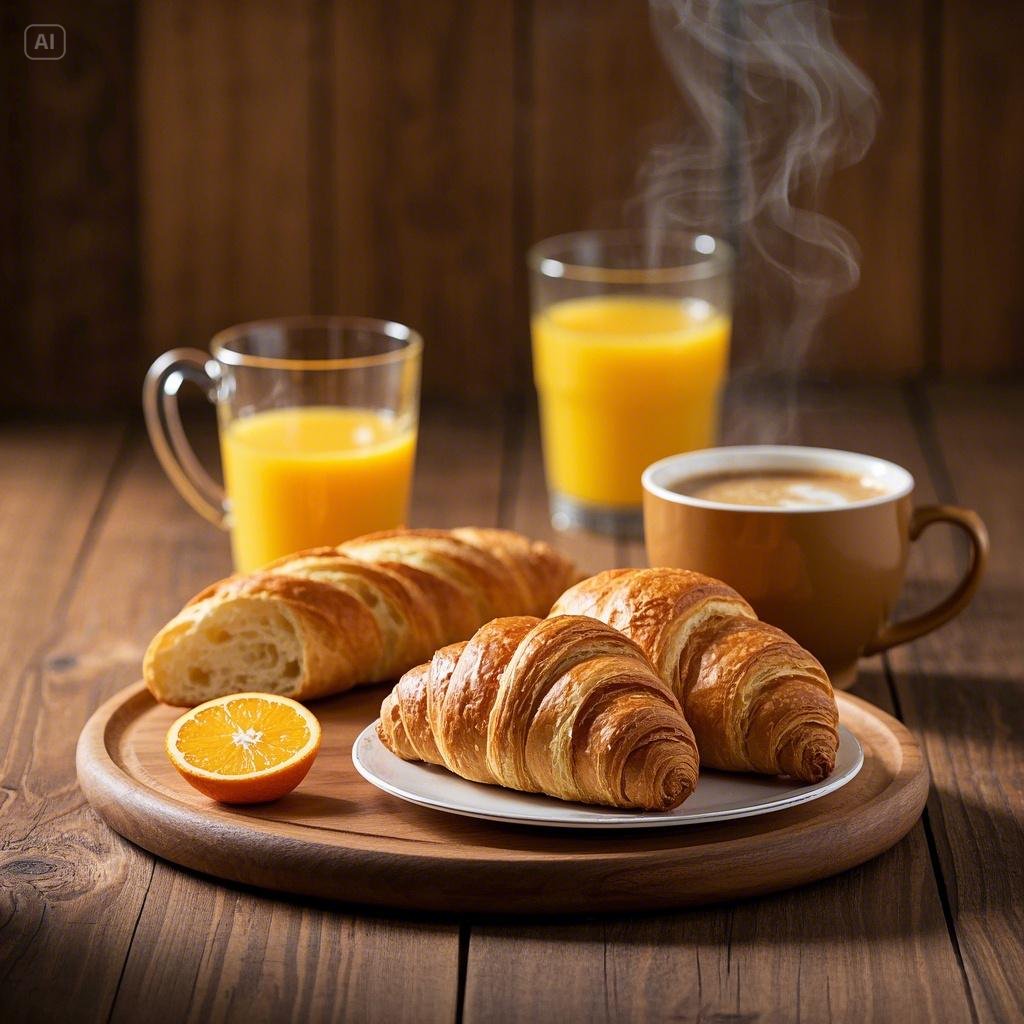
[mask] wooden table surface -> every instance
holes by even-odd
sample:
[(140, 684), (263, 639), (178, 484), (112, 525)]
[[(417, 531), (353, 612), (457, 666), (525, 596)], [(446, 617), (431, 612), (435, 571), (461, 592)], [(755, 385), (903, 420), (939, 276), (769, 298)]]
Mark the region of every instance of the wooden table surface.
[[(103, 699), (140, 676), (140, 656), (149, 637), (195, 591), (230, 568), (225, 538), (187, 509), (163, 478), (138, 423), (0, 426), (0, 762), (0, 1019), (96, 1021), (330, 1020), (433, 1021), (1011, 1021), (1024, 1015), (1024, 385), (1000, 385), (805, 390), (793, 410), (775, 393), (732, 394), (725, 422), (729, 442), (785, 439), (867, 451), (896, 460), (915, 473), (919, 499), (971, 504), (987, 519), (994, 547), (990, 572), (970, 611), (938, 633), (865, 664), (855, 692), (896, 714), (919, 738), (933, 775), (925, 817), (895, 849), (863, 867), (801, 890), (708, 910), (559, 920), (444, 919), (372, 912), (269, 895), (190, 874), (149, 856), (105, 828), (76, 786), (73, 751), (80, 726)], [(550, 537), (535, 424), (519, 407), (472, 412), (436, 408), (424, 414), (413, 517), (421, 525), (499, 524)], [(919, 605), (938, 596), (958, 572), (964, 552), (938, 527), (915, 547), (906, 604)], [(588, 569), (643, 562), (639, 545), (563, 535), (556, 540)]]

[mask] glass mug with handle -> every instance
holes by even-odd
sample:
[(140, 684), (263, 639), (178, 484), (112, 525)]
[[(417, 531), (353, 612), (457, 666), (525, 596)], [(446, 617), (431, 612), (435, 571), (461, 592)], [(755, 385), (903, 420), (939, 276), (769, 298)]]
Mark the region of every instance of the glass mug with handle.
[[(422, 342), (419, 333), (398, 323), (358, 317), (310, 316), (253, 322), (229, 328), (213, 337), (210, 354), (194, 349), (176, 349), (159, 356), (147, 373), (143, 393), (145, 418), (153, 447), (168, 477), (191, 506), (213, 524), (230, 530), (235, 569), (248, 572), (295, 550), (338, 543), (362, 534), (403, 525), (407, 514), (416, 446)], [(177, 404), (178, 391), (185, 380), (197, 384), (217, 408), (226, 493), (203, 468), (185, 436)]]

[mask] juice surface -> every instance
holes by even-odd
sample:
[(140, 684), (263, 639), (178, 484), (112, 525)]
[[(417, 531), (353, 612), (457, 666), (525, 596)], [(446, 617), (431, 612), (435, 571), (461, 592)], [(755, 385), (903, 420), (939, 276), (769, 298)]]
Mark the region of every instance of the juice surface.
[(275, 409), (236, 419), (221, 431), (221, 447), (225, 480), (231, 506), (232, 546), (236, 569), (249, 572), (278, 557), (308, 547), (336, 544), (364, 533), (400, 526), (406, 518), (416, 441), (415, 429), (373, 409), (311, 407)]
[(550, 489), (562, 495), (599, 506), (629, 508), (642, 503), (641, 473), (648, 464), (676, 452), (706, 447), (714, 443), (719, 392), (727, 371), (731, 319), (702, 300), (631, 296), (600, 296), (566, 300), (542, 310), (533, 320), (534, 375), (539, 392), (546, 472)]

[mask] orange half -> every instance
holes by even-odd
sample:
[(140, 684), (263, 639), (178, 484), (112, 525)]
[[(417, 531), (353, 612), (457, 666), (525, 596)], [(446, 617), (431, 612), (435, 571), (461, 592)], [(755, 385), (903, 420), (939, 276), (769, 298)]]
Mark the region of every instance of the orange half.
[(292, 791), (309, 771), (320, 747), (321, 729), (316, 717), (301, 704), (287, 697), (264, 693), (242, 693), (214, 699), (191, 709), (171, 725), (166, 738), (166, 751), (173, 765), (187, 782), (208, 797), (224, 803), (248, 804), (274, 800)]

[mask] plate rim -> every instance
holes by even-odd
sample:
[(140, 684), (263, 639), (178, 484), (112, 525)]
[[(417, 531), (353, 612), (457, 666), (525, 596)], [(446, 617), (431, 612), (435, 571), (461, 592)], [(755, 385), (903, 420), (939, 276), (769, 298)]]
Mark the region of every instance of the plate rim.
[[(668, 812), (643, 812), (635, 817), (627, 816), (629, 812), (622, 809), (603, 809), (596, 805), (587, 813), (610, 816), (580, 820), (527, 818), (519, 814), (488, 813), (463, 805), (455, 805), (413, 794), (381, 778), (361, 761), (358, 751), (364, 741), (374, 743), (393, 758), (415, 767), (423, 762), (405, 762), (384, 746), (377, 733), (378, 717), (359, 732), (352, 745), (351, 758), (358, 775), (377, 789), (409, 804), (452, 815), (502, 824), (539, 828), (582, 830), (623, 830), (689, 828), (740, 820), (784, 811), (822, 798), (836, 792), (854, 780), (863, 769), (865, 758), (863, 746), (853, 731), (840, 722), (840, 743), (845, 739), (855, 746), (855, 762), (847, 772), (829, 778), (810, 790), (805, 790), (773, 803), (740, 809), (697, 812), (686, 818), (667, 817)], [(540, 793), (522, 793), (523, 796), (538, 797), (560, 803), (559, 799)], [(486, 786), (450, 773), (454, 779), (480, 786)], [(738, 772), (722, 774), (744, 775)], [(587, 806), (573, 803), (574, 807)]]

